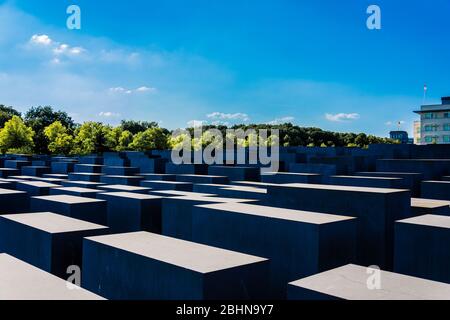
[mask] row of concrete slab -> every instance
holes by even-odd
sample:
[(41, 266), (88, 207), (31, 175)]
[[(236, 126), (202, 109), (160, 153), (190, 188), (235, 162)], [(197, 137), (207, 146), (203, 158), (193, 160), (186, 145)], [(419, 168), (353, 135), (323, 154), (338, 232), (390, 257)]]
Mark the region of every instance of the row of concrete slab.
[[(317, 173), (279, 173), (250, 178), (255, 167), (209, 167), (211, 175), (200, 174), (195, 165), (178, 166), (173, 173), (139, 172), (116, 159), (107, 165), (96, 156), (81, 163), (64, 158), (52, 162), (72, 163), (74, 172), (66, 171), (30, 175), (14, 174), (0, 180), (0, 253), (0, 269), (7, 270), (0, 279), (10, 290), (0, 292), (0, 299), (46, 298), (57, 299), (312, 299), (450, 299), (450, 252), (446, 246), (450, 225), (450, 203), (441, 195), (435, 200), (419, 198), (426, 188), (426, 179), (444, 179), (448, 173), (441, 159), (437, 169), (430, 169), (434, 162), (418, 160), (419, 165), (402, 170), (389, 167), (389, 172), (362, 172), (355, 176), (324, 176)], [(367, 286), (368, 266), (380, 266), (381, 291)], [(66, 281), (69, 266), (78, 266), (81, 270), (81, 289), (75, 290)], [(30, 281), (39, 285), (29, 290)]]

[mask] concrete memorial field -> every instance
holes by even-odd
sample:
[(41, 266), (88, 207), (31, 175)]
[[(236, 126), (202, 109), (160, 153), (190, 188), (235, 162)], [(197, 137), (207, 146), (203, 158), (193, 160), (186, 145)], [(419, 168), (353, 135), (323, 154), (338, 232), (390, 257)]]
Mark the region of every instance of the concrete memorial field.
[[(180, 165), (172, 162), (169, 151), (128, 152), (96, 154), (85, 156), (41, 156), (6, 154), (0, 160), (0, 299), (111, 300), (315, 300), (342, 299), (347, 300), (450, 299), (450, 149), (437, 146), (395, 145), (371, 145), (368, 149), (287, 147), (280, 148), (279, 171), (268, 171), (259, 165), (188, 163)], [(68, 291), (71, 284), (81, 288)]]

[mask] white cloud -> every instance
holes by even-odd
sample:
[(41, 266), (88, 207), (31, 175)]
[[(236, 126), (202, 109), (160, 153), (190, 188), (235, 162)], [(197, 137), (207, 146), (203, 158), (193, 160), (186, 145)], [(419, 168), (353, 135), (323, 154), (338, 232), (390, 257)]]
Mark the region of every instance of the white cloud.
[(29, 41), (32, 44), (47, 46), (50, 46), (53, 42), (53, 41), (49, 36), (44, 34), (40, 35), (34, 34)]
[(152, 88), (144, 86), (138, 88), (134, 91), (139, 92), (155, 92), (156, 90), (156, 88)]
[(244, 113), (233, 113), (235, 114), (227, 113), (229, 114), (218, 112), (214, 112), (212, 113), (207, 115), (207, 118), (211, 119), (220, 120), (234, 120), (249, 121), (250, 119), (248, 115)]
[(361, 116), (357, 113), (345, 113), (331, 114), (327, 113), (325, 116), (325, 117), (328, 121), (337, 122), (349, 121), (354, 120), (358, 120), (360, 117)]
[(199, 127), (203, 126), (207, 124), (207, 121), (199, 120), (191, 120), (187, 122), (188, 127)]
[(108, 118), (115, 117), (120, 117), (121, 115), (120, 113), (116, 113), (108, 111), (106, 112), (101, 112), (100, 111), (99, 116)]
[(122, 87), (113, 87), (108, 89), (109, 92), (113, 94), (124, 94), (143, 93), (153, 93), (157, 91), (156, 88), (150, 87), (142, 86), (136, 89), (129, 89)]
[(275, 125), (287, 123), (292, 123), (295, 119), (294, 117), (288, 116), (286, 117), (278, 118), (271, 121), (267, 122), (268, 125)]
[(29, 45), (25, 48), (29, 49), (33, 49), (37, 46), (42, 48), (51, 56), (50, 61), (53, 64), (58, 64), (62, 63), (63, 57), (68, 58), (76, 57), (81, 55), (87, 52), (87, 50), (80, 46), (71, 46), (65, 43), (61, 43), (52, 39), (47, 35), (38, 35), (36, 34), (31, 37), (29, 41)]

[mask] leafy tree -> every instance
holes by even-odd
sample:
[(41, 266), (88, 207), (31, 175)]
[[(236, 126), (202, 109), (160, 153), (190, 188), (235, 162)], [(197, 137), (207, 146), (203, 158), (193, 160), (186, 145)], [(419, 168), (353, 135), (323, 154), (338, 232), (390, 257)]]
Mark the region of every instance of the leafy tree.
[(55, 154), (70, 154), (72, 148), (73, 142), (73, 137), (68, 131), (66, 127), (62, 125), (60, 121), (55, 121), (54, 123), (44, 129), (44, 133), (47, 138), (49, 142), (48, 148), (51, 153)]
[(106, 137), (106, 146), (111, 150), (116, 151), (120, 151), (127, 150), (130, 144), (132, 143), (133, 139), (133, 135), (130, 131), (126, 130), (123, 130), (122, 126), (117, 126), (119, 127), (112, 128), (107, 132)]
[(119, 144), (117, 150), (118, 151), (123, 151), (128, 149), (130, 145), (133, 141), (134, 136), (133, 135), (130, 131), (124, 130), (126, 131), (123, 131), (119, 139)]
[(6, 122), (12, 119), (13, 116), (16, 116), (21, 117), (21, 113), (17, 111), (13, 108), (8, 106), (2, 105), (0, 105), (0, 128), (3, 128)]
[(162, 150), (168, 148), (168, 137), (165, 133), (163, 129), (159, 128), (150, 128), (143, 132), (139, 132), (134, 136), (133, 141), (130, 145), (130, 149), (138, 151), (145, 151), (158, 149)]
[(106, 144), (106, 137), (111, 129), (109, 126), (105, 126), (101, 123), (97, 122), (86, 122), (78, 128), (77, 128), (75, 132), (74, 147), (71, 154), (84, 155), (94, 153), (101, 153), (109, 150)]
[(121, 127), (124, 131), (128, 131), (132, 133), (134, 135), (140, 132), (143, 132), (151, 128), (157, 128), (159, 123), (155, 122), (140, 121), (128, 120), (122, 120), (121, 123)]
[(3, 153), (13, 150), (12, 149), (24, 151), (24, 153), (29, 153), (32, 151), (33, 143), (33, 139), (34, 133), (33, 129), (25, 125), (23, 121), (20, 117), (15, 115), (10, 120), (5, 123), (4, 128), (0, 130), (0, 151)]
[(70, 116), (66, 112), (60, 111), (54, 111), (51, 106), (46, 106), (44, 107), (41, 106), (37, 107), (32, 107), (25, 115), (25, 121), (26, 125), (30, 126), (36, 133), (34, 137), (35, 151), (37, 153), (44, 154), (49, 152), (48, 148), (49, 142), (44, 132), (45, 128), (52, 124), (56, 121), (58, 121), (71, 132), (72, 132), (75, 126), (74, 122)]

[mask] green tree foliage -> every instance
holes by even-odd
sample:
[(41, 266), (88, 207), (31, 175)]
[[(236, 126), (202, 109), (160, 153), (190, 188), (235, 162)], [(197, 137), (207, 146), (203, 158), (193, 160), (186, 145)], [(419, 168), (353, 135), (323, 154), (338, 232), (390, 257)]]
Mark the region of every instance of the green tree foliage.
[(51, 153), (56, 154), (70, 154), (72, 150), (73, 140), (73, 136), (69, 133), (67, 128), (60, 123), (62, 122), (56, 121), (49, 126), (44, 129), (44, 133), (47, 138), (49, 142), (48, 148)]
[(94, 153), (101, 153), (109, 150), (107, 143), (107, 136), (110, 132), (111, 128), (102, 124), (98, 122), (86, 122), (75, 130), (74, 146), (71, 154), (84, 155)]
[(34, 137), (35, 151), (37, 153), (44, 154), (49, 152), (48, 148), (49, 142), (44, 132), (45, 128), (58, 121), (71, 132), (74, 128), (74, 123), (72, 119), (66, 112), (58, 111), (54, 111), (51, 106), (46, 106), (44, 107), (40, 106), (38, 107), (33, 107), (26, 113), (24, 118), (26, 125), (31, 127), (36, 133)]
[(133, 135), (130, 131), (126, 130), (125, 130), (120, 126), (118, 127), (112, 128), (109, 130), (107, 130), (106, 137), (106, 145), (110, 150), (115, 151), (123, 151), (128, 149), (133, 140)]
[(143, 132), (139, 132), (134, 136), (133, 141), (130, 145), (130, 149), (138, 151), (145, 151), (159, 149), (166, 149), (168, 146), (168, 137), (164, 130), (160, 128), (150, 128)]
[(20, 117), (15, 115), (10, 120), (5, 123), (4, 128), (0, 130), (0, 150), (2, 153), (15, 151), (13, 152), (27, 153), (31, 153), (34, 145), (33, 140), (34, 133), (33, 129), (25, 125), (23, 121)]
[(13, 116), (16, 116), (21, 117), (21, 113), (14, 109), (14, 108), (3, 105), (0, 105), (0, 128), (3, 128), (6, 122), (12, 119)]
[(140, 132), (143, 132), (149, 129), (158, 127), (158, 123), (154, 122), (140, 121), (126, 120), (122, 120), (121, 123), (121, 127), (124, 131), (128, 131), (130, 132), (134, 135)]

